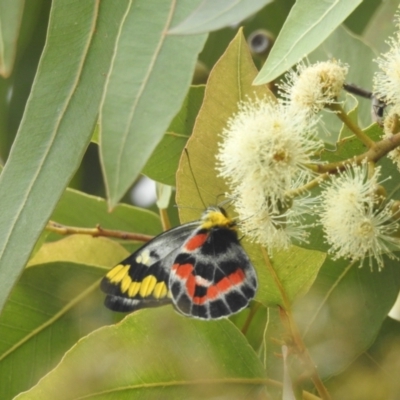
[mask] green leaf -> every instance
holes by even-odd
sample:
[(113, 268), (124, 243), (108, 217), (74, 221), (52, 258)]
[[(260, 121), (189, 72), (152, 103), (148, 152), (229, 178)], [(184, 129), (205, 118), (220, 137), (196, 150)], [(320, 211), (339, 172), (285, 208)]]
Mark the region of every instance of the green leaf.
[(400, 355), (399, 339), (400, 335), (400, 322), (390, 318), (386, 318), (378, 335), (373, 345), (363, 354), (348, 368), (338, 376), (330, 379), (326, 383), (329, 392), (333, 398), (341, 398), (341, 393), (349, 393), (350, 390), (353, 398), (364, 399), (367, 392), (370, 399), (385, 399), (396, 396), (400, 391), (400, 383), (398, 378), (400, 375), (400, 366), (398, 362)]
[(259, 290), (255, 299), (267, 306), (274, 305), (284, 305), (281, 291), (279, 290), (278, 283), (283, 289), (288, 300), (291, 302), (307, 293), (317, 276), (318, 272), (325, 260), (326, 254), (322, 252), (308, 250), (295, 246), (293, 246), (286, 250), (275, 252), (271, 261), (271, 267), (268, 266), (268, 261), (260, 258), (259, 246), (249, 245), (246, 243), (244, 246), (256, 268), (259, 281)]
[(254, 81), (254, 84), (258, 85), (270, 82), (280, 76), (313, 50), (327, 38), (346, 18), (361, 2), (361, 0), (336, 0), (316, 2), (313, 0), (298, 0), (293, 7), (283, 27), (279, 34), (266, 62), (258, 75)]
[[(83, 336), (97, 328), (113, 321), (112, 313), (102, 305), (104, 296), (98, 290), (99, 279), (106, 273), (105, 264), (101, 268), (90, 265), (63, 261), (32, 266), (26, 269), (12, 292), (0, 318), (0, 376), (3, 377), (0, 387), (0, 399), (5, 400), (11, 399), (17, 394), (32, 387), (40, 378), (57, 365), (67, 350)], [(116, 243), (103, 238), (92, 239), (91, 250), (101, 253), (106, 261), (114, 263), (119, 259), (126, 256), (126, 251)], [(63, 247), (79, 249), (80, 238), (70, 238), (57, 245), (46, 245), (55, 251)], [(84, 258), (81, 254), (80, 259), (90, 263), (93, 259), (88, 252)], [(53, 252), (53, 259), (57, 258), (57, 254)], [(71, 241), (77, 241), (75, 246)]]
[(178, 399), (182, 398), (199, 399), (222, 397), (232, 399), (255, 398), (265, 392), (262, 385), (265, 381), (263, 368), (256, 355), (243, 336), (231, 322), (227, 320), (204, 322), (186, 318), (176, 314), (170, 307), (140, 311), (124, 319), (120, 324), (99, 329), (78, 342), (65, 356), (58, 366), (48, 374), (31, 390), (16, 397), (16, 399), (43, 400), (56, 398), (60, 400), (74, 399), (84, 397), (100, 399)]
[(23, 0), (15, 0), (11, 2), (5, 0), (1, 0), (0, 3), (0, 75), (7, 78), (11, 73), (15, 59), (18, 39), (25, 1)]
[(168, 129), (169, 132), (174, 132), (174, 133), (189, 137), (193, 130), (196, 119), (204, 98), (205, 89), (205, 85), (200, 85), (196, 86), (191, 86), (187, 94), (179, 112), (174, 118), (171, 123)]
[(199, 6), (183, 21), (169, 30), (169, 34), (175, 34), (179, 35), (203, 33), (219, 29), (228, 26), (236, 25), (245, 19), (249, 17), (271, 2), (273, 0), (227, 0), (216, 2), (213, 0), (203, 0)]
[(110, 209), (118, 202), (135, 180), (164, 134), (169, 124), (179, 109), (188, 89), (198, 55), (206, 39), (206, 35), (187, 36), (183, 37), (166, 35), (166, 32), (170, 26), (180, 20), (192, 10), (194, 6), (191, 2), (177, 2), (173, 0), (161, 2), (150, 2), (146, 0), (129, 1), (116, 43), (112, 65), (107, 77), (105, 94), (103, 100), (100, 115), (100, 145), (101, 160)]
[(174, 133), (175, 132), (167, 132), (155, 149), (142, 171), (143, 174), (154, 180), (170, 186), (175, 186), (175, 176), (176, 172), (182, 152), (187, 142), (188, 136)]
[(204, 94), (205, 86), (192, 86), (187, 94), (180, 110), (171, 123), (170, 126), (143, 169), (142, 173), (157, 181), (171, 186), (175, 186), (175, 175), (183, 149), (185, 146), (188, 138), (192, 132), (195, 121), (203, 100)]
[[(188, 156), (184, 155), (181, 160), (177, 175), (177, 202), (182, 222), (192, 221), (199, 218), (200, 210), (204, 209), (203, 200), (206, 205), (216, 203), (217, 199), (228, 191), (223, 179), (217, 176), (215, 165), (215, 156), (221, 141), (221, 134), (230, 116), (237, 112), (239, 102), (250, 98), (268, 96), (274, 98), (267, 88), (262, 86), (255, 87), (251, 84), (257, 72), (250, 55), (243, 34), (239, 32), (210, 74), (202, 107), (197, 118), (193, 133), (187, 144)], [(260, 246), (247, 242), (245, 237), (242, 244), (256, 268), (259, 281), (259, 287), (256, 299), (265, 305), (282, 304), (283, 302), (278, 282), (284, 287), (288, 299), (292, 300), (308, 290), (325, 258), (323, 253), (313, 252), (294, 247), (287, 251), (274, 254), (273, 265), (270, 270), (266, 266), (266, 255), (262, 251)]]
[(122, 17), (124, 10), (124, 2), (93, 2), (77, 2), (70, 0), (55, 0), (52, 5), (47, 42), (40, 63), (33, 87), (18, 134), (6, 165), (0, 177), (0, 204), (3, 211), (0, 217), (0, 310), (20, 274), (38, 238), (62, 193), (78, 166), (88, 144), (97, 116), (104, 80), (102, 72), (108, 70), (119, 21)]
[(327, 259), (314, 285), (307, 295), (298, 301), (295, 305), (295, 315), (308, 349), (321, 377), (325, 378), (340, 371), (370, 346), (380, 329), (382, 323), (396, 300), (400, 287), (400, 270), (398, 266), (398, 261), (385, 260), (385, 266), (382, 271), (371, 271), (366, 264), (362, 269), (355, 265), (351, 266), (345, 261)]
[(36, 254), (29, 261), (28, 266), (32, 266), (40, 264), (53, 263), (58, 261), (69, 262), (84, 264), (89, 264), (93, 266), (107, 267), (111, 267), (115, 265), (121, 260), (127, 257), (128, 253), (123, 247), (116, 242), (103, 237), (92, 238), (91, 236), (75, 234), (58, 241), (43, 244)]

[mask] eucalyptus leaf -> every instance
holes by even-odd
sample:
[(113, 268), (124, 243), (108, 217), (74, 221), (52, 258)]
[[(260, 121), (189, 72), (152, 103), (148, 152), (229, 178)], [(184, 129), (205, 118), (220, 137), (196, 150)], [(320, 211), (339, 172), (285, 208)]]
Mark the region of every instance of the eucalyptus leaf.
[(306, 295), (295, 303), (295, 315), (305, 341), (321, 377), (326, 378), (341, 371), (370, 346), (378, 333), (382, 323), (396, 300), (400, 287), (400, 270), (395, 260), (385, 260), (385, 267), (380, 271), (371, 271), (366, 260), (364, 267), (360, 268), (356, 263), (352, 265), (345, 261), (327, 259), (314, 285)]
[(215, 398), (221, 396), (232, 399), (254, 398), (265, 395), (263, 384), (265, 384), (264, 370), (256, 355), (240, 332), (229, 320), (203, 322), (178, 315), (168, 307), (137, 312), (126, 318), (118, 325), (101, 328), (81, 340), (67, 352), (63, 360), (32, 389), (16, 397), (19, 400), (27, 399), (32, 400), (64, 400), (86, 397), (100, 399), (172, 399), (187, 398), (194, 399)]
[[(105, 274), (106, 269), (85, 264), (62, 261), (34, 265), (26, 269), (12, 292), (0, 318), (0, 374), (1, 378), (0, 395), (1, 400), (9, 400), (19, 393), (32, 387), (48, 372), (58, 364), (66, 351), (83, 336), (101, 326), (113, 322), (113, 316), (102, 304), (103, 298), (98, 288), (100, 278)], [(126, 252), (120, 246), (120, 254), (116, 254), (115, 243), (104, 239), (97, 241), (98, 249), (104, 255), (109, 251), (109, 257), (116, 259)], [(53, 251), (52, 258), (56, 258), (57, 254)], [(69, 242), (68, 247), (73, 248)], [(90, 256), (85, 260), (90, 261)]]
[(197, 5), (190, 2), (178, 2), (174, 1), (152, 2), (145, 0), (140, 0), (133, 2), (129, 2), (119, 32), (113, 57), (113, 61), (106, 80), (106, 86), (100, 113), (100, 147), (101, 161), (109, 205), (112, 209), (133, 183), (163, 136), (173, 118), (178, 111), (188, 89), (198, 55), (202, 48), (207, 35), (173, 36), (165, 34), (169, 27), (186, 16)]
[(224, 28), (222, 27), (237, 25), (242, 21), (258, 11), (273, 0), (225, 0), (216, 2), (213, 0), (203, 0), (196, 10), (192, 13), (183, 21), (169, 30), (169, 34), (178, 34), (178, 35), (202, 33)]
[(266, 62), (258, 75), (254, 81), (254, 84), (258, 85), (270, 82), (278, 77), (288, 70), (296, 63), (311, 52), (327, 38), (361, 2), (361, 0), (334, 0), (319, 2), (312, 0), (298, 0), (293, 7), (282, 28), (270, 53)]
[(102, 72), (108, 70), (114, 46), (114, 41), (118, 33), (118, 25), (125, 12), (126, 1), (114, 2), (77, 2), (70, 0), (54, 0), (52, 6), (47, 39), (30, 97), (11, 152), (0, 178), (0, 202), (2, 211), (0, 220), (0, 310), (4, 304), (29, 257), (58, 200), (78, 167), (88, 144), (96, 121), (104, 82)]

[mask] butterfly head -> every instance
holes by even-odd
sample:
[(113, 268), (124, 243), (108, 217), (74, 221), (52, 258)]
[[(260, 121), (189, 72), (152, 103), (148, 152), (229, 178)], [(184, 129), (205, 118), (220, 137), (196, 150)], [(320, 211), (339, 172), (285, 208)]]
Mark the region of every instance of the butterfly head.
[(203, 212), (201, 220), (201, 229), (209, 229), (217, 227), (221, 227), (233, 230), (236, 230), (236, 223), (233, 219), (229, 218), (225, 210), (222, 207), (214, 206), (209, 207)]

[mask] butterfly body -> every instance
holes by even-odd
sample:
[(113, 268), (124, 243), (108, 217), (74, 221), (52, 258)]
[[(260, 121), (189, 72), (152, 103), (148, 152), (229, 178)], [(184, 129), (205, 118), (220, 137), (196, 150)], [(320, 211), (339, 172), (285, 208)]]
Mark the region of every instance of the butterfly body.
[(107, 295), (105, 302), (106, 306), (115, 311), (134, 311), (138, 309), (172, 303), (178, 312), (184, 315), (207, 320), (225, 317), (235, 313), (246, 307), (255, 294), (257, 287), (257, 280), (254, 268), (239, 242), (235, 222), (229, 218), (221, 207), (208, 207), (200, 220), (181, 225), (157, 236), (112, 269), (102, 280), (101, 288)]

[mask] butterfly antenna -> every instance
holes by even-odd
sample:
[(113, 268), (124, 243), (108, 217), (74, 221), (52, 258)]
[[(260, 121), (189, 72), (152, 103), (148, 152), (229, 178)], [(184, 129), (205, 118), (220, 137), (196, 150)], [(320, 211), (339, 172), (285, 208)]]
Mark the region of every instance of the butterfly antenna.
[(205, 209), (207, 208), (205, 203), (200, 192), (197, 182), (195, 178), (191, 164), (190, 157), (189, 159), (189, 154), (187, 149), (185, 146), (184, 150), (186, 154), (190, 171), (192, 175), (193, 181), (195, 185), (197, 191), (200, 199)]

